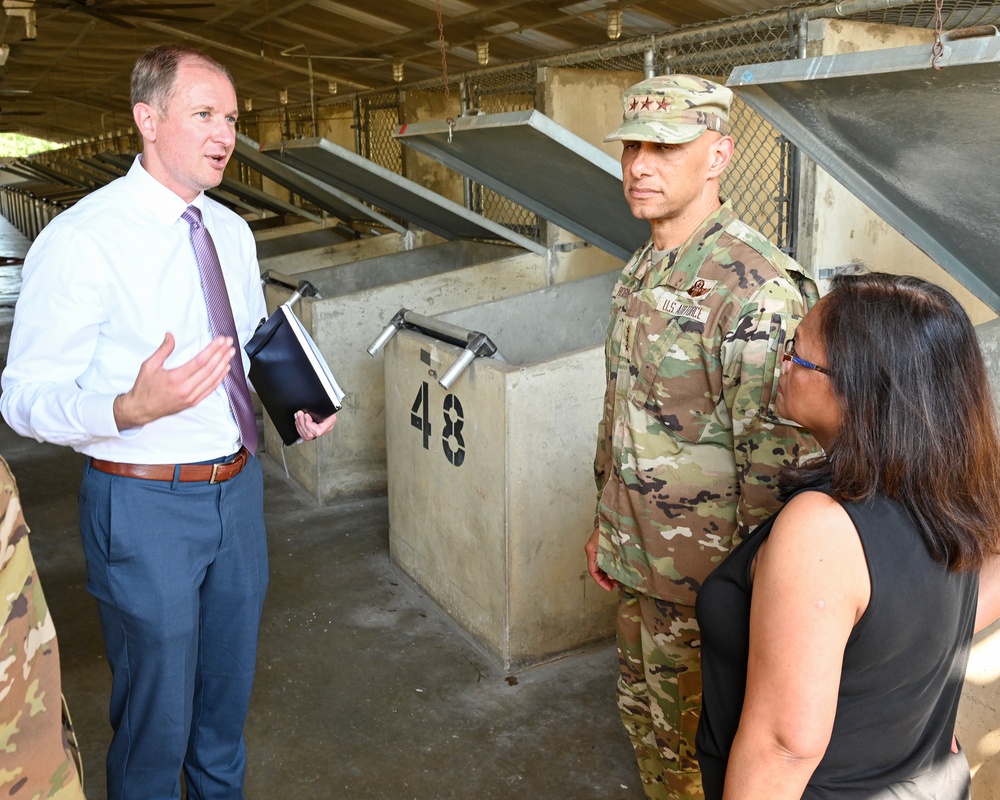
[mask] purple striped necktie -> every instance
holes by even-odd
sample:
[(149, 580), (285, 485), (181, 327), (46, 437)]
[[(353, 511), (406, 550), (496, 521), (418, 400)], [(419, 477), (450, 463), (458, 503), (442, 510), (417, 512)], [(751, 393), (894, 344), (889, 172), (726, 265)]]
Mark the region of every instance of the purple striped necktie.
[(230, 336), (236, 349), (229, 371), (222, 382), (236, 421), (243, 444), (251, 454), (255, 454), (258, 443), (258, 435), (255, 415), (246, 380), (240, 350), (240, 341), (237, 334), (231, 306), (216, 248), (209, 232), (203, 223), (200, 209), (190, 205), (181, 217), (190, 225), (191, 241), (200, 273), (208, 314), (210, 327), (213, 337)]

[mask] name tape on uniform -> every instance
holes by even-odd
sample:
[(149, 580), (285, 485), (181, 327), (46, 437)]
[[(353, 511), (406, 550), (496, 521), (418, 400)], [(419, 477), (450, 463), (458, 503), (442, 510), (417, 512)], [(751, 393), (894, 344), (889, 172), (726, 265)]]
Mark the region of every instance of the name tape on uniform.
[(691, 305), (680, 302), (676, 297), (664, 297), (657, 303), (657, 309), (662, 312), (676, 316), (688, 318), (702, 323), (706, 323), (711, 313), (711, 309), (695, 305)]

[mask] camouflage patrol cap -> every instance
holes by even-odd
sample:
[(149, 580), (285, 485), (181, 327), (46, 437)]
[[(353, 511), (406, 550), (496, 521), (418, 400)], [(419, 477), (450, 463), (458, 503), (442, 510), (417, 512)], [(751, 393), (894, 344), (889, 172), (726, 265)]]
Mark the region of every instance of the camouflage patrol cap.
[(622, 125), (605, 137), (603, 141), (630, 140), (680, 144), (695, 140), (709, 129), (727, 135), (729, 130), (729, 113), (732, 96), (731, 89), (702, 78), (688, 75), (665, 75), (647, 79), (627, 89), (622, 96), (624, 115)]

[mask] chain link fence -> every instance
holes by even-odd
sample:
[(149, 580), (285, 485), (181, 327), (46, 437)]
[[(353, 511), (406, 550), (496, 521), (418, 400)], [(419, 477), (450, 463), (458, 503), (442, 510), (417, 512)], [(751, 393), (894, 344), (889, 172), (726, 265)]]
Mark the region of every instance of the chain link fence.
[[(356, 136), (354, 145), (361, 155), (397, 174), (404, 174), (404, 154), (394, 134), (397, 125), (409, 122), (404, 99), (408, 90), (444, 93), (440, 107), (451, 114), (491, 114), (534, 109), (539, 92), (537, 77), (542, 66), (658, 74), (673, 72), (699, 74), (724, 83), (735, 66), (796, 58), (803, 52), (799, 42), (804, 20), (826, 17), (906, 27), (935, 28), (938, 12), (934, 0), (904, 4), (894, 0), (842, 0), (836, 3), (799, 3), (773, 11), (742, 16), (575, 52), (452, 76), (447, 86), (441, 81), (424, 81), (337, 98), (334, 107), (320, 107), (320, 113), (352, 114)], [(732, 129), (737, 142), (736, 156), (724, 176), (722, 190), (737, 212), (794, 257), (796, 161), (794, 147), (737, 97), (732, 110)], [(471, 180), (464, 181), (464, 200), (466, 207), (537, 241), (541, 235), (540, 221), (528, 209)], [(255, 133), (280, 131), (281, 139), (315, 136), (312, 108), (289, 105), (278, 110), (240, 116), (241, 129), (260, 142)], [(974, 0), (941, 0), (941, 27), (946, 30), (996, 24), (1000, 15), (1000, 0), (979, 3)], [(37, 156), (42, 161), (72, 156), (78, 150), (93, 150), (92, 142)], [(260, 176), (246, 168), (240, 177), (259, 188)]]
[(395, 91), (363, 95), (359, 97), (360, 118), (359, 123), (362, 136), (362, 155), (377, 164), (393, 172), (401, 173), (402, 169), (401, 144), (393, 136), (394, 129), (401, 123), (401, 104), (399, 96)]
[[(788, 24), (739, 18), (700, 37), (683, 28), (674, 42), (668, 34), (657, 38), (655, 44), (629, 49), (627, 43), (466, 74), (448, 86), (448, 92), (460, 98), (460, 114), (493, 114), (534, 109), (539, 91), (537, 83), (540, 66), (566, 66), (574, 69), (641, 72), (650, 64), (654, 73), (679, 72), (699, 74), (724, 83), (734, 65), (780, 60), (794, 55)], [(733, 129), (738, 141), (737, 155), (725, 176), (722, 192), (731, 199), (737, 212), (788, 252), (794, 251), (791, 194), (793, 160), (790, 147), (761, 117), (737, 100), (732, 111)], [(365, 148), (361, 154), (393, 170), (398, 158), (399, 145), (392, 135), (397, 124), (416, 121), (405, 118), (403, 103), (382, 93), (363, 95), (361, 126)], [(538, 240), (541, 235), (540, 222), (534, 213), (483, 185), (465, 180), (465, 206), (518, 233)], [(390, 106), (404, 118), (387, 113), (379, 116), (363, 109), (375, 107), (388, 110)], [(424, 92), (431, 88), (426, 81), (419, 85)]]
[[(536, 69), (521, 66), (509, 71), (484, 73), (480, 75), (472, 75), (467, 82), (467, 111), (473, 113), (492, 114), (535, 109)], [(540, 237), (539, 220), (535, 214), (517, 203), (487, 187), (472, 181), (467, 181), (467, 206), (473, 211), (502, 224), (515, 232), (538, 241)]]
[[(852, 3), (798, 3), (776, 11), (752, 14), (708, 24), (686, 26), (670, 33), (518, 64), (501, 71), (493, 69), (462, 75), (464, 90), (454, 81), (448, 91), (461, 96), (461, 113), (494, 113), (534, 109), (537, 94), (536, 77), (541, 66), (562, 66), (594, 70), (698, 74), (724, 83), (734, 67), (783, 60), (799, 57), (798, 25), (801, 20), (827, 17), (898, 26), (934, 28), (937, 11), (933, 0), (884, 8), (885, 2), (867, 3), (873, 7), (846, 13), (843, 6), (864, 7), (865, 1)], [(722, 194), (731, 200), (737, 213), (791, 255), (795, 256), (797, 157), (791, 144), (737, 97), (732, 107), (731, 124), (737, 143), (736, 154), (722, 181)], [(522, 234), (539, 238), (539, 224), (533, 213), (484, 186), (466, 180), (466, 206)], [(1000, 15), (1000, 3), (965, 0), (943, 0), (942, 27), (947, 30), (996, 23)], [(389, 127), (365, 133), (366, 139), (378, 143), (392, 138), (394, 125), (414, 120), (370, 117), (361, 120), (362, 130), (367, 123)], [(385, 165), (374, 148), (367, 157)]]

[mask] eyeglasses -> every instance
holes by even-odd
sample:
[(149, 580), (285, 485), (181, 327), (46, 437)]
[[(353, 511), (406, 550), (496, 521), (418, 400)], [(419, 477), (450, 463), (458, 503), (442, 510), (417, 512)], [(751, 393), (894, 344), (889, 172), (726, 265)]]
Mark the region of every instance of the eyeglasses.
[(795, 355), (794, 348), (795, 339), (792, 337), (785, 341), (783, 348), (783, 359), (806, 368), (814, 370), (827, 375), (832, 376), (833, 374), (830, 370), (803, 359)]

